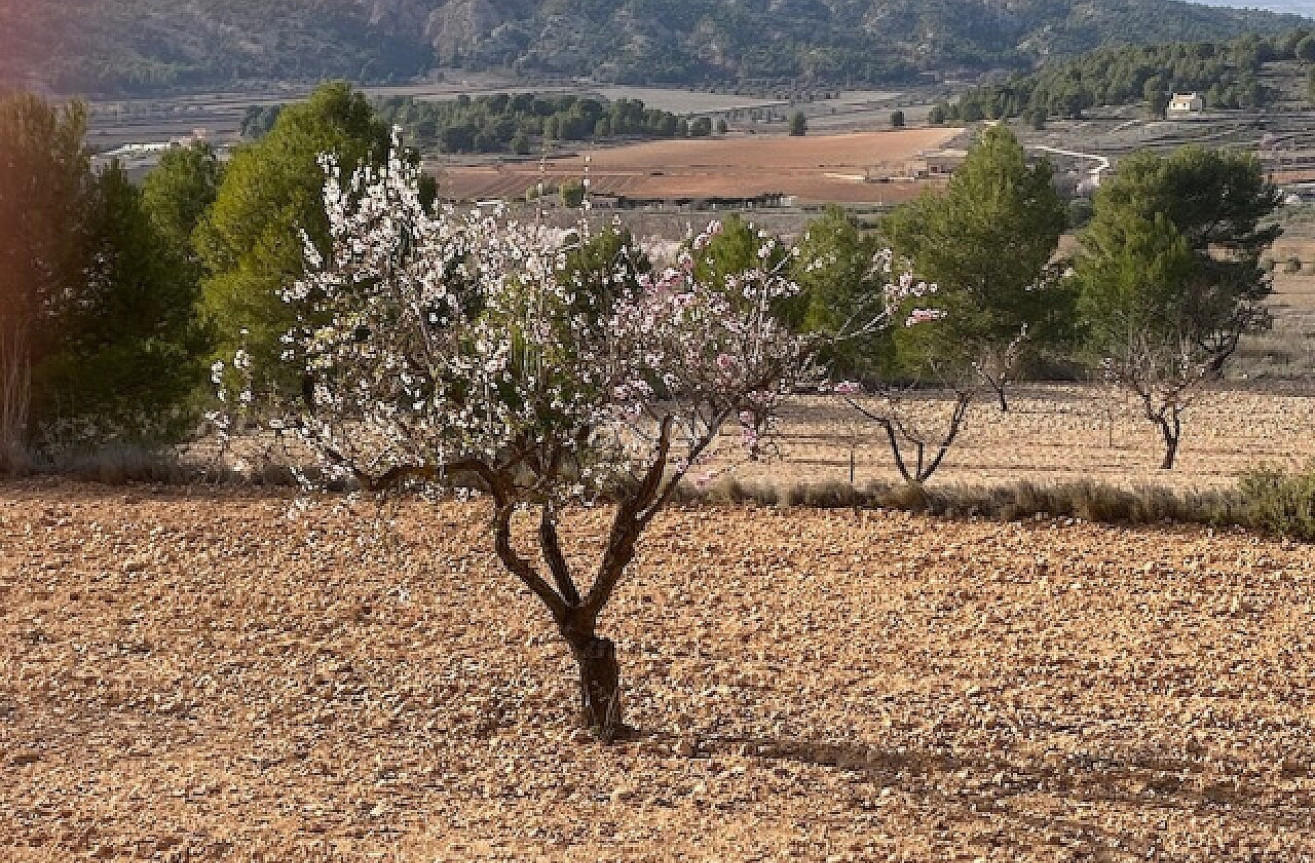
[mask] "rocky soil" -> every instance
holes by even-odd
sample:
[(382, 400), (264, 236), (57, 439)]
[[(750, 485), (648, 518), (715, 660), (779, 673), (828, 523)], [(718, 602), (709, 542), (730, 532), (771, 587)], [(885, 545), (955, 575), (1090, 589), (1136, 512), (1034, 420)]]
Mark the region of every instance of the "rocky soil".
[[(1010, 485), (1022, 480), (1041, 484), (1090, 480), (1126, 488), (1154, 485), (1182, 491), (1232, 488), (1241, 474), (1261, 463), (1295, 470), (1315, 461), (1315, 401), (1305, 385), (1284, 390), (1242, 389), (1232, 386), (1204, 391), (1185, 415), (1178, 463), (1172, 471), (1157, 470), (1164, 453), (1158, 429), (1143, 417), (1138, 403), (1115, 388), (1094, 385), (1024, 384), (1013, 389), (1010, 412), (1002, 414), (987, 392), (974, 403), (961, 433), (930, 483), (934, 485)], [(780, 461), (758, 466), (745, 464), (737, 438), (725, 437), (724, 457), (741, 481), (787, 484), (848, 481), (850, 448), (854, 451), (856, 484), (900, 481), (883, 431), (834, 397), (795, 397), (786, 403), (780, 426)], [(903, 409), (936, 441), (942, 438), (954, 406), (950, 395), (927, 394), (908, 398)], [(875, 409), (882, 403), (867, 399)]]
[[(605, 747), (572, 728), (573, 666), (532, 597), (497, 568), (482, 528), (488, 514), (480, 504), (322, 504), (300, 512), (289, 498), (27, 482), (0, 486), (0, 859), (665, 861), (1084, 860), (1298, 861), (1315, 859), (1315, 548), (1195, 529), (1140, 531), (1058, 522), (1007, 524), (934, 521), (901, 513), (708, 508), (670, 511), (656, 523), (605, 624), (620, 648), (635, 739)], [(568, 531), (581, 568), (591, 559), (606, 512), (577, 513)]]

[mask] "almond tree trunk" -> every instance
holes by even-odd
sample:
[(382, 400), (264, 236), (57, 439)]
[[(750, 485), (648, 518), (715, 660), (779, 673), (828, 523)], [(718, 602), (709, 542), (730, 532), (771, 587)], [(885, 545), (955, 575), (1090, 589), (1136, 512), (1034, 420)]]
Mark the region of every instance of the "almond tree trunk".
[(1181, 425), (1179, 419), (1175, 416), (1170, 419), (1161, 419), (1159, 423), (1165, 446), (1165, 454), (1160, 466), (1161, 470), (1170, 470), (1174, 467), (1181, 435)]
[(620, 671), (614, 644), (610, 639), (594, 637), (570, 645), (579, 667), (580, 675), (580, 721), (582, 726), (593, 731), (604, 741), (613, 740), (624, 727), (621, 704)]

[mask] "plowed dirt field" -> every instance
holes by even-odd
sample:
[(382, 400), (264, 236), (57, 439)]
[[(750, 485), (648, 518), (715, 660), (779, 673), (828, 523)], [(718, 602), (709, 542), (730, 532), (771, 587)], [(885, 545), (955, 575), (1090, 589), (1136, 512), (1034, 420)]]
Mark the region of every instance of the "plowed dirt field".
[(555, 184), (589, 176), (593, 193), (637, 199), (744, 198), (773, 194), (793, 196), (804, 202), (895, 203), (911, 199), (928, 187), (928, 182), (865, 182), (865, 177), (905, 175), (906, 164), (925, 151), (940, 148), (964, 130), (937, 128), (797, 137), (759, 136), (650, 142), (593, 150), (586, 154), (547, 160), (542, 167), (536, 160), (473, 166), (445, 166), (438, 171), (442, 193), (462, 200), (520, 198), (543, 178)]
[[(783, 860), (1299, 861), (1315, 859), (1315, 548), (1199, 529), (1129, 530), (1080, 524), (942, 522), (900, 513), (706, 508), (668, 511), (655, 524), (604, 625), (619, 647), (635, 740), (603, 746), (572, 728), (573, 666), (534, 599), (494, 565), (481, 504), (324, 505), (293, 515), (290, 498), (33, 483), (0, 485), (0, 859), (604, 861)], [(567, 534), (581, 569), (592, 557), (606, 512), (573, 513)]]

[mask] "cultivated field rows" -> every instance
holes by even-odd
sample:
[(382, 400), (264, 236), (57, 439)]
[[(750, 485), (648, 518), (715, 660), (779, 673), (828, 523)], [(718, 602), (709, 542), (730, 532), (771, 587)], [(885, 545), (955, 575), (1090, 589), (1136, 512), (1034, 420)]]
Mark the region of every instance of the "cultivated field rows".
[[(979, 397), (932, 484), (999, 485), (1025, 480), (1044, 484), (1090, 480), (1127, 488), (1154, 484), (1182, 490), (1231, 487), (1242, 472), (1261, 464), (1298, 469), (1315, 456), (1315, 440), (1308, 431), (1315, 426), (1315, 399), (1303, 391), (1285, 392), (1246, 390), (1230, 386), (1209, 391), (1186, 414), (1178, 467), (1171, 471), (1157, 470), (1163, 451), (1157, 428), (1144, 419), (1139, 404), (1118, 389), (1101, 385), (1028, 384), (1018, 387), (1010, 399), (1010, 412), (1002, 413), (989, 396)], [(851, 446), (854, 454), (856, 484), (899, 481), (884, 431), (835, 397), (794, 397), (787, 405), (780, 424), (779, 458), (762, 464), (744, 463), (736, 435), (726, 434), (713, 474), (785, 487), (801, 483), (848, 482)], [(905, 411), (928, 429), (943, 428), (954, 404), (946, 394), (926, 394), (908, 399)]]
[(656, 141), (613, 147), (601, 147), (541, 163), (532, 160), (478, 165), (451, 164), (447, 157), (437, 170), (441, 194), (458, 199), (518, 198), (545, 178), (557, 184), (589, 176), (593, 193), (637, 198), (746, 198), (768, 194), (786, 194), (808, 202), (890, 203), (908, 200), (930, 186), (927, 182), (865, 183), (866, 171), (873, 170), (876, 175), (903, 175), (906, 163), (925, 151), (941, 148), (964, 130), (951, 128), (934, 128), (797, 137), (748, 135), (714, 139)]
[[(941, 522), (902, 513), (708, 508), (671, 511), (658, 519), (604, 624), (619, 646), (635, 740), (604, 747), (572, 730), (573, 664), (531, 596), (500, 571), (488, 547), (483, 505), (406, 503), (395, 509), (328, 503), (290, 519), (290, 498), (85, 487), (41, 481), (0, 487), (0, 859), (15, 861), (88, 859), (474, 861), (906, 860), (1307, 861), (1315, 858), (1315, 549), (1200, 529), (1135, 531), (1086, 525)], [(570, 515), (567, 546), (582, 569), (596, 552), (606, 511)]]

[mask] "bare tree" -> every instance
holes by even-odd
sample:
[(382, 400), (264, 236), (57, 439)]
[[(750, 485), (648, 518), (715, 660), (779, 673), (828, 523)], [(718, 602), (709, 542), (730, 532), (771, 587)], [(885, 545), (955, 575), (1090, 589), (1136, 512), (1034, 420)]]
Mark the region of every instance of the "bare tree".
[(1000, 411), (1004, 413), (1009, 411), (1007, 388), (1017, 381), (1019, 373), (1022, 369), (1022, 360), (1028, 337), (1028, 323), (1023, 323), (1016, 337), (1006, 344), (985, 344), (973, 365), (977, 373), (995, 395)]
[(1108, 379), (1137, 397), (1145, 418), (1155, 424), (1161, 435), (1165, 449), (1160, 468), (1167, 471), (1174, 467), (1181, 439), (1183, 415), (1201, 395), (1205, 383), (1211, 376), (1211, 357), (1192, 340), (1158, 341), (1145, 333), (1137, 333), (1130, 337), (1126, 347), (1105, 360), (1102, 365)]
[(940, 466), (962, 429), (978, 391), (970, 384), (962, 383), (941, 391), (950, 393), (948, 415), (939, 403), (937, 409), (927, 410), (929, 399), (914, 397), (927, 393), (910, 388), (883, 387), (874, 398), (859, 401), (861, 390), (856, 384), (842, 384), (837, 389), (849, 406), (884, 431), (896, 468), (906, 483), (921, 484), (930, 479)]

